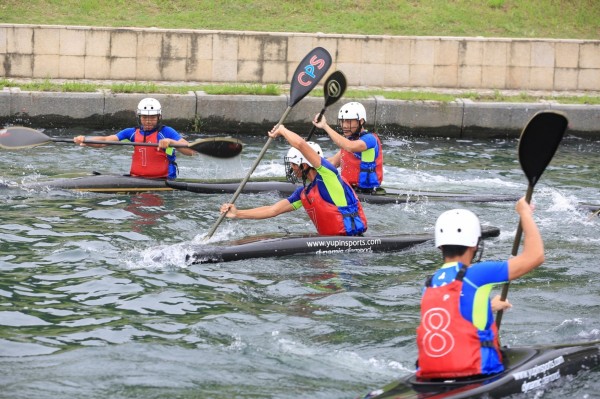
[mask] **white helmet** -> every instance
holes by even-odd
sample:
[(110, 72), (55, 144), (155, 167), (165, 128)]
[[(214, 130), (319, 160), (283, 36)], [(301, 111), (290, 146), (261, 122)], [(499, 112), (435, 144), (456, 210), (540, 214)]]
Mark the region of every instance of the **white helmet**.
[(146, 115), (161, 115), (161, 105), (159, 101), (153, 98), (144, 98), (139, 102), (137, 110), (137, 116)]
[[(304, 156), (298, 149), (293, 147), (289, 149), (287, 154), (284, 160), (285, 163), (292, 163), (298, 165), (305, 163), (312, 167), (312, 165)], [(317, 143), (310, 141), (306, 143), (320, 156), (324, 156), (321, 148)]]
[(442, 213), (438, 218), (435, 225), (435, 244), (438, 248), (445, 245), (454, 245), (470, 247), (476, 247), (481, 236), (481, 227), (478, 217), (470, 211), (463, 209), (454, 209)]
[(357, 102), (349, 102), (341, 107), (338, 114), (338, 120), (358, 120), (363, 119), (365, 123), (367, 120), (365, 107), (361, 103)]

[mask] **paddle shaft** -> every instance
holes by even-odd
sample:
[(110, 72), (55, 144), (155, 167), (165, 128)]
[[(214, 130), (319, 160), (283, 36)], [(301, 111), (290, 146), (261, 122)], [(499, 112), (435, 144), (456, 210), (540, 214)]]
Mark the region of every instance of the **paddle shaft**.
[[(158, 143), (135, 142), (117, 141), (108, 141), (96, 140), (84, 139), (83, 143), (88, 144), (113, 145), (118, 145), (141, 146), (158, 147)], [(61, 138), (49, 137), (49, 141), (55, 142), (74, 143), (73, 139), (67, 138)], [(172, 144), (168, 147), (179, 148), (191, 148), (186, 144)]]
[[(21, 126), (12, 126), (0, 130), (0, 149), (18, 150), (30, 148), (49, 143), (56, 142), (76, 144), (72, 138), (50, 137), (38, 130)], [(209, 138), (199, 139), (187, 144), (173, 144), (169, 147), (176, 148), (187, 148), (202, 154), (218, 158), (230, 158), (239, 154), (242, 150), (242, 144), (239, 140), (228, 137), (222, 138)], [(109, 141), (88, 139), (84, 137), (83, 143), (102, 146), (109, 145), (118, 145), (160, 147), (158, 143), (121, 141)]]
[[(236, 201), (250, 177), (264, 156), (273, 139), (270, 135), (269, 137), (259, 154), (257, 158), (253, 164), (245, 177), (240, 184), (229, 202), (233, 205)], [(225, 217), (227, 212), (223, 212), (211, 228), (207, 234), (204, 240), (211, 238), (214, 233), (222, 221)], [(286, 109), (279, 121), (274, 128), (275, 131), (285, 120), (291, 110), (293, 106), (291, 105), (286, 108)]]
[[(316, 129), (316, 127), (317, 126), (313, 125), (307, 137), (306, 136), (306, 141), (310, 141)], [(317, 118), (317, 123), (320, 122), (326, 110), (326, 106), (324, 107), (323, 107), (319, 114)], [(326, 101), (327, 103), (327, 100)]]
[[(215, 138), (213, 139), (207, 138), (205, 139), (199, 139), (187, 144), (170, 144), (169, 147), (174, 148), (187, 148), (204, 155), (219, 158), (231, 158), (239, 154), (242, 149), (242, 145), (239, 140), (228, 138)], [(84, 139), (84, 144), (117, 145), (139, 146), (158, 147), (158, 143), (135, 142), (123, 141), (107, 141)], [(63, 142), (72, 142), (72, 139), (54, 138), (48, 138), (52, 141)]]

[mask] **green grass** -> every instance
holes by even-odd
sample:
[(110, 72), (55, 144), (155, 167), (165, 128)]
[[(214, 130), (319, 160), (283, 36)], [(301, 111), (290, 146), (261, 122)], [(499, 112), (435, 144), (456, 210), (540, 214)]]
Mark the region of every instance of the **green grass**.
[(152, 27), (178, 29), (242, 30), (285, 32), (316, 32), (350, 34), (429, 36), (461, 36), (598, 39), (600, 35), (600, 1), (596, 0), (314, 0), (310, 2), (297, 0), (131, 0), (1, 0), (0, 5), (0, 22), (5, 23), (126, 27)]
[[(298, 0), (100, 0), (0, 0), (0, 23), (126, 27), (151, 27), (177, 29), (241, 30), (287, 32), (322, 32), (326, 33), (421, 36), (469, 36), (583, 39), (598, 39), (600, 35), (600, 0), (314, 0), (310, 2)], [(286, 86), (229, 84), (221, 85), (183, 85), (179, 86), (140, 82), (107, 85), (74, 82), (58, 83), (50, 81), (22, 82), (0, 79), (0, 87), (19, 87), (23, 90), (39, 91), (88, 92), (105, 89), (118, 93), (150, 93), (185, 94), (189, 91), (204, 91), (210, 94), (240, 94), (277, 95), (287, 92)], [(490, 94), (470, 93), (446, 94), (412, 91), (394, 91), (349, 89), (344, 96), (350, 98), (366, 98), (377, 94), (390, 99), (452, 101), (457, 97), (481, 101), (531, 102), (542, 99), (574, 104), (600, 104), (600, 96), (552, 96), (536, 97), (523, 93), (507, 96), (497, 92)], [(322, 91), (316, 89), (310, 95), (322, 97)]]
[[(50, 80), (19, 82), (8, 79), (0, 79), (0, 88), (18, 87), (24, 91), (82, 92), (92, 92), (104, 89), (116, 93), (179, 94), (186, 94), (190, 91), (203, 91), (208, 94), (217, 95), (280, 95), (289, 92), (286, 86), (249, 84), (190, 85), (166, 85), (136, 82), (132, 83), (97, 84), (74, 82), (57, 83)], [(577, 96), (559, 96), (543, 95), (537, 96), (526, 93), (519, 93), (515, 95), (506, 95), (497, 90), (489, 94), (465, 91), (452, 94), (424, 91), (408, 91), (373, 89), (354, 89), (350, 88), (344, 94), (345, 98), (363, 99), (375, 96), (379, 96), (389, 99), (413, 101), (427, 101), (450, 102), (459, 98), (482, 102), (536, 102), (543, 100), (566, 104), (600, 104), (600, 96), (585, 95)], [(323, 89), (316, 88), (308, 95), (318, 97), (323, 97)]]

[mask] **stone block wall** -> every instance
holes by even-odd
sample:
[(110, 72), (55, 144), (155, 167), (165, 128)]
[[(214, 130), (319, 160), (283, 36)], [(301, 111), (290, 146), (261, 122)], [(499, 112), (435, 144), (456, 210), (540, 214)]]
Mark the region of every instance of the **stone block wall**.
[(225, 31), (118, 28), (0, 24), (0, 76), (7, 78), (64, 79), (233, 83), (287, 83), (300, 60), (315, 46), (322, 46), (331, 53), (334, 61), (331, 71), (338, 69), (346, 74), (349, 85), (397, 88), (420, 88), (579, 91), (600, 91), (600, 40), (509, 39), (505, 38), (381, 36)]

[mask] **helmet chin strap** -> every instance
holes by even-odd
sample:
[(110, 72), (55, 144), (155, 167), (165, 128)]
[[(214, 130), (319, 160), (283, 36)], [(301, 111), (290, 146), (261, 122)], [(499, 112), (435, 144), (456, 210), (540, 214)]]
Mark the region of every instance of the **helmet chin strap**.
[(484, 251), (484, 242), (479, 237), (477, 245), (476, 250), (473, 256), (472, 263), (476, 263), (480, 262)]
[(302, 168), (302, 164), (301, 163), (302, 173), (302, 178), (303, 186), (306, 187), (306, 182), (308, 178), (308, 174), (310, 170), (310, 167), (304, 168)]

